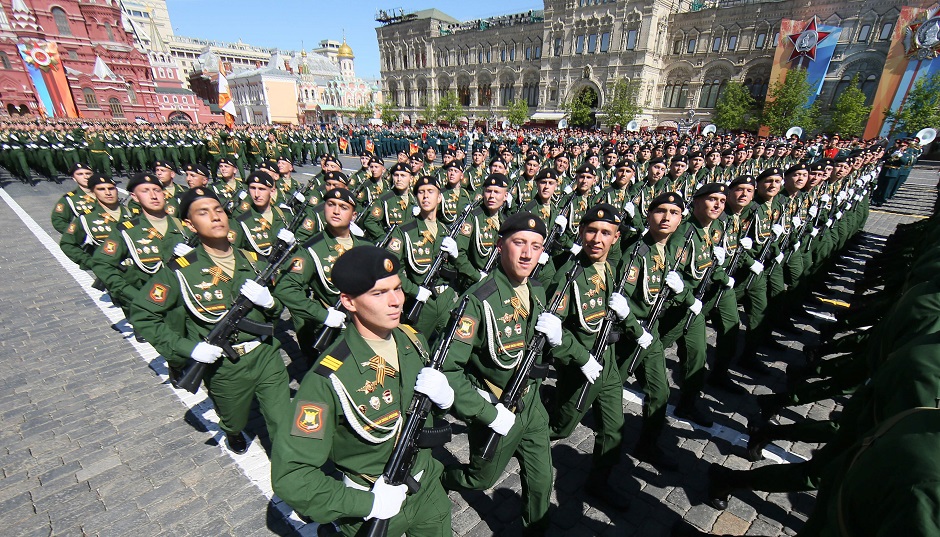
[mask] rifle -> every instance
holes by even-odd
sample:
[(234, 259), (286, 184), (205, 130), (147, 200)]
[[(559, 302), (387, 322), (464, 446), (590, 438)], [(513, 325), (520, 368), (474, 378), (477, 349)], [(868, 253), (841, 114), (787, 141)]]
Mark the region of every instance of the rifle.
[[(775, 239), (773, 236), (773, 232), (771, 230), (771, 236), (769, 236), (762, 247), (757, 260), (759, 263), (763, 264)], [(751, 272), (745, 285), (745, 290), (749, 290), (754, 281), (756, 280), (757, 274)], [(781, 214), (776, 223), (780, 225), (784, 216), (785, 212), (781, 210)], [(755, 231), (755, 240), (759, 234)]]
[[(686, 234), (682, 247), (679, 252), (673, 265), (669, 271), (664, 272), (663, 287), (660, 291), (650, 311), (650, 315), (641, 323), (644, 329), (648, 331), (652, 330), (665, 308), (666, 301), (670, 298), (671, 290), (665, 283), (665, 275), (676, 270), (684, 255), (694, 230), (691, 226)], [(640, 355), (643, 349), (638, 344), (630, 358), (630, 364), (628, 370), (628, 375), (633, 375), (635, 369)]]
[[(441, 250), (432, 262), (420, 286), (430, 290), (448, 256), (447, 252)], [(473, 210), (480, 202), (480, 200), (468, 204), (459, 216), (453, 222), (446, 236), (452, 239), (456, 236), (466, 219)], [(406, 315), (406, 319), (409, 324), (413, 324), (417, 321), (423, 307), (424, 303), (416, 300)]]
[[(324, 325), (317, 336), (314, 343), (313, 348), (318, 354), (323, 352), (334, 341), (340, 330), (338, 327), (331, 327)], [(398, 227), (398, 224), (394, 224), (380, 241), (375, 246), (385, 248), (392, 236), (394, 232)], [(342, 304), (341, 300), (337, 300), (333, 307), (336, 310), (346, 314), (346, 311)]]
[[(521, 398), (528, 382), (530, 373), (537, 359), (542, 353), (547, 338), (544, 334), (537, 332), (526, 347), (524, 358), (517, 367), (499, 399), (499, 403), (511, 411), (522, 410)], [(567, 274), (565, 283), (561, 290), (557, 293), (545, 311), (552, 312), (557, 310), (572, 283), (583, 270), (580, 264), (575, 263)], [(501, 435), (491, 430), (481, 455), (483, 459), (487, 461), (492, 460), (499, 442)]]
[[(419, 441), (432, 404), (427, 395), (415, 391), (413, 398), (407, 412), (407, 420), (399, 435), (399, 440), (384, 468), (383, 475), (389, 485), (399, 485), (405, 483), (411, 493), (417, 492), (421, 485), (411, 477), (411, 471), (420, 448)], [(455, 310), (451, 311), (450, 319), (440, 344), (434, 352), (427, 367), (440, 371), (452, 344), (459, 322), (465, 311), (470, 297), (465, 295)], [(389, 519), (371, 519), (362, 526), (357, 534), (368, 537), (385, 537), (388, 531)]]
[[(603, 355), (605, 350), (614, 325), (617, 320), (617, 315), (612, 309), (608, 307), (606, 314), (599, 328), (591, 353), (597, 361), (603, 365)], [(628, 263), (625, 267), (624, 273), (616, 289), (616, 293), (623, 294), (631, 267), (639, 252), (642, 241), (637, 241)], [(577, 408), (579, 412), (583, 411), (586, 404), (590, 387), (594, 383), (586, 380), (582, 388), (578, 399)]]
[[(549, 253), (563, 231), (561, 226), (553, 222), (552, 228), (548, 236), (544, 242), (544, 246), (543, 251)], [(568, 198), (560, 210), (558, 214), (563, 215), (570, 207), (574, 199), (574, 193), (573, 191), (569, 193)], [(538, 264), (533, 271), (530, 277), (536, 278), (541, 271), (544, 265)]]
[[(214, 326), (204, 340), (208, 344), (221, 347), (228, 358), (234, 362), (241, 358), (232, 346), (231, 337), (237, 333), (240, 324), (256, 326), (260, 325), (244, 318), (255, 306), (248, 298), (240, 294), (226, 313)], [(265, 285), (270, 282), (290, 256), (294, 247), (279, 239), (268, 258), (269, 264), (253, 281), (260, 285)], [(190, 358), (181, 375), (172, 383), (175, 388), (187, 390), (191, 393), (196, 393), (210, 364), (203, 363)], [(273, 326), (267, 325), (270, 332), (273, 337)]]
[[(744, 248), (739, 244), (734, 253), (726, 271), (727, 274), (734, 274), (743, 255)], [(750, 220), (742, 233), (739, 233), (739, 241), (742, 234), (745, 238), (750, 230), (754, 220)], [(728, 288), (723, 286), (719, 291), (716, 297), (716, 303), (717, 305)]]
[[(712, 249), (711, 264), (706, 270), (701, 279), (694, 295), (697, 300), (702, 301), (710, 285), (710, 281), (714, 272), (718, 267), (714, 254), (714, 250)], [(687, 315), (687, 318), (683, 330), (683, 334), (687, 333), (692, 323), (697, 315), (690, 311)], [(726, 221), (722, 231), (722, 238), (727, 230), (727, 225), (728, 219)]]

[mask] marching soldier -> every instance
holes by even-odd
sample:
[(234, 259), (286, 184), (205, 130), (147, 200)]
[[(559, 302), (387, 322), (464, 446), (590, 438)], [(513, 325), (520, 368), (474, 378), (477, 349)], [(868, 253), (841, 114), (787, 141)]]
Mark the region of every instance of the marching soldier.
[(80, 214), (67, 227), (60, 240), (60, 247), (67, 257), (77, 264), (84, 270), (89, 269), (89, 262), (95, 250), (112, 232), (122, 222), (131, 218), (130, 212), (119, 203), (118, 192), (113, 180), (98, 174), (92, 174), (88, 180), (88, 186), (96, 198), (96, 204), (92, 210), (85, 214)]
[(377, 199), (371, 203), (369, 212), (365, 217), (363, 227), (366, 237), (372, 241), (378, 241), (395, 224), (402, 225), (413, 218), (413, 209), (416, 205), (410, 189), (413, 178), (412, 170), (407, 164), (398, 163), (389, 170), (392, 184), (392, 188), (385, 192)]
[(61, 234), (65, 232), (71, 222), (81, 214), (87, 214), (93, 210), (96, 204), (96, 197), (88, 186), (88, 181), (93, 173), (91, 167), (81, 163), (76, 163), (71, 167), (70, 174), (77, 185), (75, 189), (61, 197), (54, 207), (51, 217), (53, 228)]
[(267, 257), (271, 252), (279, 231), (288, 226), (287, 218), (279, 207), (272, 205), (272, 193), (274, 189), (274, 179), (268, 174), (260, 170), (250, 173), (245, 182), (249, 193), (245, 201), (250, 206), (235, 218), (236, 223), (230, 233), (230, 239), (233, 245), (237, 248), (249, 250), (262, 257)]
[(486, 178), (481, 184), (482, 204), (472, 211), (467, 220), (462, 226), (458, 235), (458, 244), (461, 253), (471, 263), (464, 266), (464, 270), (470, 267), (478, 273), (461, 271), (462, 275), (470, 284), (474, 283), (484, 276), (483, 272), (491, 256), (496, 255), (497, 234), (502, 222), (502, 210), (505, 205), (508, 188), (508, 182), (505, 175), (494, 173)]

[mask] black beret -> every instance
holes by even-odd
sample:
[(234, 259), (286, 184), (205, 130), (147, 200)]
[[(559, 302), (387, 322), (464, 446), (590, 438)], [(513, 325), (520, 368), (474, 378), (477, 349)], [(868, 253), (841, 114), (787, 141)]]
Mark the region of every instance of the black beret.
[(463, 171), (462, 170), (462, 164), (456, 160), (454, 160), (442, 166), (442, 167), (445, 171), (451, 169), (455, 169)]
[(399, 262), (395, 256), (385, 249), (370, 245), (355, 246), (341, 255), (334, 264), (331, 272), (332, 282), (342, 293), (353, 296), (358, 296), (373, 288), (377, 281), (397, 274), (400, 267)]
[(727, 156), (734, 156), (735, 151), (732, 149), (727, 149), (721, 152), (722, 157)]
[(558, 181), (558, 172), (553, 169), (549, 168), (547, 169), (543, 169), (539, 171), (535, 178), (536, 182), (547, 179)]
[(197, 164), (186, 164), (184, 167), (184, 172), (191, 172), (202, 175), (207, 178), (211, 177), (210, 172), (204, 166)]
[(472, 150), (472, 154), (485, 154), (483, 147), (479, 146), (474, 146)]
[(838, 156), (834, 159), (834, 163), (837, 164), (841, 163), (845, 163), (847, 162), (847, 158), (844, 156), (840, 156), (842, 155)]
[(650, 167), (657, 164), (664, 164), (665, 166), (665, 159), (661, 158), (653, 158), (648, 162), (648, 166)]
[(397, 172), (403, 172), (408, 174), (413, 175), (411, 168), (407, 165), (403, 163), (397, 163), (391, 167), (388, 171), (390, 176)]
[(363, 150), (359, 155), (360, 158), (370, 157), (370, 158), (374, 156), (372, 152), (367, 150)]
[(726, 194), (727, 187), (723, 184), (718, 182), (708, 183), (697, 189), (694, 193), (692, 197), (696, 198), (713, 194)]
[(592, 175), (596, 175), (597, 171), (595, 166), (587, 162), (580, 165), (576, 170), (576, 174), (588, 173)]
[(293, 164), (291, 160), (285, 156), (281, 156), (276, 159), (276, 162), (285, 162), (292, 165), (293, 167)]
[(448, 148), (443, 151), (443, 156), (451, 156), (456, 157), (456, 149), (452, 149)]
[(635, 172), (636, 172), (636, 162), (626, 159), (624, 159), (617, 162), (614, 169), (627, 168)]
[(666, 192), (654, 198), (650, 203), (647, 211), (650, 212), (657, 207), (664, 204), (672, 204), (684, 209), (685, 205), (683, 198), (680, 194), (673, 192)]
[(181, 196), (179, 206), (179, 215), (183, 218), (188, 218), (188, 211), (192, 203), (199, 199), (206, 198), (210, 198), (219, 201), (217, 196), (212, 189), (202, 187), (198, 187), (187, 191)]
[(826, 167), (825, 162), (821, 161), (813, 162), (810, 166), (810, 171), (815, 172), (824, 172)]
[(777, 167), (771, 167), (764, 170), (758, 175), (756, 180), (760, 181), (768, 177), (776, 175), (780, 176), (784, 176), (783, 170)]
[(91, 189), (98, 185), (105, 184), (116, 185), (112, 178), (109, 178), (97, 173), (94, 173), (89, 177), (87, 187)]
[(74, 164), (70, 169), (69, 174), (72, 175), (78, 171), (81, 170), (93, 171), (93, 169), (88, 165), (79, 162)]
[(688, 157), (691, 159), (698, 158), (704, 158), (703, 152), (699, 151), (695, 151), (690, 153), (689, 153)]
[(258, 170), (267, 170), (272, 172), (276, 174), (280, 174), (276, 164), (276, 161), (268, 160), (259, 166)]
[(324, 194), (323, 199), (325, 201), (331, 199), (336, 199), (348, 203), (354, 208), (355, 208), (357, 204), (355, 198), (349, 190), (345, 188), (334, 188), (329, 190)]
[(127, 191), (133, 191), (138, 186), (144, 184), (150, 184), (164, 188), (162, 182), (153, 174), (148, 172), (144, 172), (133, 175), (130, 179), (127, 185)]
[(526, 157), (524, 162), (526, 163), (531, 162), (536, 162), (537, 164), (541, 164), (541, 160), (537, 155), (531, 154)]
[(671, 164), (678, 163), (676, 162), (681, 162), (687, 164), (689, 163), (689, 158), (685, 155), (675, 155), (671, 160)]
[(338, 181), (344, 183), (348, 183), (348, 177), (344, 173), (336, 171), (332, 171), (324, 173), (323, 178), (324, 183), (327, 181)]
[(236, 166), (235, 162), (230, 159), (226, 157), (224, 157), (219, 159), (218, 163), (221, 164), (226, 164), (234, 167)]
[(339, 165), (340, 163), (338, 159), (333, 155), (331, 154), (326, 154), (322, 159), (322, 160), (324, 164), (327, 162), (331, 162), (335, 163)]
[(731, 189), (738, 186), (743, 185), (755, 186), (755, 178), (751, 175), (742, 175), (731, 181), (727, 188)]
[(498, 173), (494, 173), (487, 176), (482, 185), (482, 189), (493, 186), (505, 188), (508, 188), (509, 185), (507, 177), (503, 174)]
[(421, 151), (415, 153), (410, 156), (410, 161), (413, 162), (419, 162), (423, 163), (425, 160), (425, 158)]
[(381, 156), (371, 155), (367, 164), (368, 165), (370, 165), (374, 163), (377, 164), (384, 166), (384, 161), (382, 157)]
[(798, 163), (786, 169), (786, 175), (789, 175), (798, 171), (808, 171), (808, 166), (804, 163)]
[(604, 156), (605, 156), (613, 154), (613, 155), (617, 155), (617, 151), (613, 148), (611, 147), (607, 149), (603, 152)]
[(588, 209), (581, 218), (579, 229), (584, 229), (584, 226), (594, 222), (604, 222), (620, 226), (621, 218), (615, 207), (606, 203), (600, 203)]
[(498, 233), (502, 237), (506, 237), (518, 231), (528, 231), (537, 233), (544, 238), (547, 234), (547, 230), (545, 224), (541, 219), (529, 212), (522, 211), (514, 214), (506, 219), (501, 226)]
[(175, 173), (177, 172), (176, 168), (172, 166), (169, 162), (160, 160), (156, 160), (153, 165), (155, 169), (159, 167), (163, 167), (171, 170)]
[[(717, 147), (712, 147), (704, 152), (704, 155), (707, 156), (713, 154), (717, 154), (721, 155), (724, 153)], [(729, 154), (734, 154), (731, 152), (729, 152)]]
[(272, 188), (274, 187), (274, 179), (268, 174), (257, 170), (250, 173), (244, 182), (246, 186), (253, 184), (260, 184), (267, 187)]
[(489, 167), (493, 165), (492, 164), (497, 162), (502, 164), (505, 166), (506, 164), (504, 160), (503, 160), (501, 156), (497, 156), (493, 158), (487, 163), (488, 168)]
[(438, 185), (436, 177), (430, 176), (425, 175), (418, 178), (414, 185), (412, 190), (413, 194), (417, 195), (419, 187), (428, 185), (433, 186), (439, 190), (440, 190), (440, 186)]

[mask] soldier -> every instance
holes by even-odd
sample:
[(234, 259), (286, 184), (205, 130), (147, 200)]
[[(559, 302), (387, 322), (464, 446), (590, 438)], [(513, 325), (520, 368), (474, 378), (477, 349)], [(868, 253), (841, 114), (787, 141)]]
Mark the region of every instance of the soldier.
[(370, 205), (371, 209), (365, 217), (363, 226), (366, 236), (369, 240), (376, 241), (383, 237), (391, 226), (397, 224), (402, 225), (413, 218), (412, 210), (416, 204), (410, 189), (413, 178), (411, 168), (404, 164), (398, 163), (389, 170), (392, 182), (392, 188), (384, 193)]
[(502, 210), (505, 205), (508, 187), (508, 182), (505, 175), (493, 173), (481, 183), (482, 201), (481, 205), (472, 211), (468, 218), (461, 227), (457, 239), (461, 254), (470, 261), (469, 265), (462, 265), (465, 269), (472, 267), (473, 271), (469, 272), (460, 271), (464, 280), (463, 284), (468, 286), (485, 276), (484, 271), (491, 257), (496, 255), (497, 232), (500, 228), (502, 220)]
[[(177, 216), (181, 197), (185, 193), (186, 189), (176, 184), (174, 181), (177, 170), (163, 160), (157, 160), (154, 164), (154, 172), (164, 186), (164, 192), (167, 202), (166, 210), (168, 215), (173, 216)], [(129, 202), (129, 206), (133, 205)]]
[(211, 187), (222, 203), (227, 213), (231, 216), (235, 210), (242, 202), (247, 195), (244, 184), (236, 176), (237, 168), (234, 161), (226, 157), (219, 160), (217, 180), (212, 183)]
[(471, 154), (471, 164), (464, 172), (464, 186), (472, 192), (479, 192), (482, 188), (482, 183), (488, 174), (485, 164), (485, 151), (480, 146), (474, 148)]
[(535, 156), (525, 158), (523, 171), (514, 178), (514, 183), (510, 192), (512, 208), (518, 210), (531, 200), (536, 189), (536, 183), (535, 179), (540, 170), (540, 160)]
[(77, 185), (75, 189), (61, 197), (54, 207), (51, 217), (53, 228), (61, 234), (65, 232), (71, 222), (81, 214), (87, 214), (94, 209), (96, 202), (96, 197), (88, 186), (88, 181), (93, 173), (91, 167), (82, 163), (77, 163), (70, 169), (70, 175)]
[(472, 192), (466, 189), (462, 184), (463, 176), (462, 166), (457, 160), (453, 160), (443, 166), (443, 188), (442, 193), (443, 199), (441, 203), (439, 212), (442, 222), (448, 225), (457, 218), (471, 201)]
[(113, 180), (98, 174), (92, 174), (88, 180), (88, 186), (96, 198), (97, 203), (92, 210), (85, 214), (80, 214), (67, 227), (60, 240), (60, 247), (67, 257), (77, 264), (84, 270), (89, 269), (89, 262), (95, 250), (112, 232), (122, 222), (131, 218), (130, 212), (119, 204), (118, 192)]
[[(453, 409), (456, 416), (468, 422), (470, 461), (468, 465), (447, 467), (442, 482), (448, 490), (486, 490), (495, 483), (512, 457), (518, 457), (524, 494), (522, 521), (527, 533), (540, 534), (546, 529), (552, 484), (551, 454), (547, 414), (538, 393), (541, 379), (531, 376), (517, 415), (497, 401), (526, 351), (526, 344), (538, 331), (546, 335), (550, 345), (555, 346), (562, 343), (561, 321), (546, 311), (545, 293), (539, 282), (528, 278), (541, 255), (546, 229), (542, 221), (530, 213), (520, 212), (506, 219), (499, 230), (499, 239), (495, 247), (501, 252), (496, 270), (468, 290), (469, 302), (458, 328), (455, 341), (445, 362), (444, 371), (456, 393)], [(489, 462), (481, 457), (481, 450), (491, 430), (502, 436), (495, 454)]]
[(189, 164), (184, 169), (186, 182), (188, 189), (199, 188), (206, 188), (209, 182), (210, 176), (210, 172), (204, 167), (200, 165), (195, 165)]
[(281, 209), (272, 204), (272, 193), (274, 189), (274, 179), (268, 174), (260, 170), (250, 173), (246, 180), (248, 195), (244, 203), (249, 204), (248, 208), (239, 214), (236, 218), (237, 223), (231, 231), (230, 240), (235, 247), (252, 251), (262, 257), (267, 257), (271, 252), (279, 231), (288, 226), (288, 221)]

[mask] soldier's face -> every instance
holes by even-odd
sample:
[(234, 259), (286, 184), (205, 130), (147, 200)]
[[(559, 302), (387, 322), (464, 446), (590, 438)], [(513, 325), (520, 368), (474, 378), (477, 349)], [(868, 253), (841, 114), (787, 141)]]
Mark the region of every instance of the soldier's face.
[(577, 175), (577, 187), (578, 193), (583, 194), (587, 193), (593, 186), (596, 180), (596, 176), (590, 173), (582, 173)]
[(480, 165), (484, 162), (484, 154), (479, 152), (474, 152), (472, 155), (472, 160), (474, 164), (479, 166)]
[(328, 199), (324, 205), (324, 216), (328, 226), (334, 229), (348, 229), (351, 222), (355, 215), (355, 210), (345, 201), (333, 199)]
[(544, 202), (550, 200), (557, 188), (558, 184), (555, 179), (542, 179), (537, 183), (538, 189), (538, 197)]
[(665, 174), (667, 169), (666, 165), (663, 163), (658, 163), (649, 167), (648, 172), (648, 178), (655, 182), (660, 180)]
[(371, 289), (355, 297), (345, 294), (340, 295), (343, 306), (352, 314), (354, 324), (363, 336), (373, 336), (384, 339), (391, 330), (399, 326), (402, 308), (405, 298), (402, 290), (400, 277), (396, 274), (377, 281)]
[(280, 174), (286, 174), (290, 173), (293, 169), (291, 163), (284, 160), (278, 160), (277, 163), (278, 170)]
[(376, 179), (381, 178), (385, 171), (385, 167), (381, 164), (377, 163), (373, 163), (369, 165), (369, 170), (372, 178)]
[(698, 157), (694, 157), (691, 161), (693, 170), (697, 170), (701, 169), (704, 165), (705, 161), (703, 157), (697, 156)]
[(393, 184), (395, 189), (399, 191), (404, 191), (409, 188), (411, 181), (412, 176), (406, 172), (396, 171), (393, 175)]
[(591, 222), (590, 224), (579, 228), (582, 240), (583, 250), (588, 258), (593, 262), (600, 262), (606, 260), (611, 246), (620, 237), (619, 226), (605, 222)]
[(707, 161), (710, 166), (715, 166), (719, 165), (721, 161), (721, 157), (720, 153), (712, 152), (707, 155)]
[(227, 181), (233, 177), (235, 173), (235, 167), (230, 165), (226, 163), (220, 163), (218, 169), (219, 174), (223, 179)]
[(569, 159), (565, 157), (557, 157), (555, 160), (555, 164), (556, 170), (561, 173), (565, 173), (569, 169), (570, 163)]
[(196, 172), (186, 171), (186, 181), (190, 189), (207, 186), (208, 182), (208, 178)]
[(166, 199), (162, 188), (153, 184), (145, 183), (138, 186), (133, 190), (132, 197), (149, 213), (159, 213), (165, 210)]
[(252, 200), (252, 204), (256, 207), (262, 208), (266, 208), (270, 202), (272, 189), (264, 185), (257, 183), (253, 183), (249, 185), (248, 190), (250, 196)]
[[(341, 172), (342, 170), (341, 166), (336, 162), (331, 160), (324, 163), (322, 167), (321, 167), (324, 172)], [(287, 164), (289, 170), (293, 168), (287, 163), (283, 161), (279, 161), (278, 166), (280, 172), (282, 163)], [(286, 172), (281, 171), (282, 174)]]
[(165, 187), (172, 183), (175, 176), (175, 172), (168, 168), (161, 166), (155, 167), (155, 173), (157, 177)]
[(500, 160), (494, 160), (490, 166), (490, 173), (494, 173), (505, 174), (507, 170), (504, 162)]
[(83, 188), (87, 189), (88, 181), (92, 174), (91, 170), (80, 169), (73, 174), (73, 178), (78, 185)]
[(434, 214), (441, 200), (441, 194), (437, 187), (430, 185), (425, 185), (418, 188), (416, 196), (418, 205), (424, 215)]
[(360, 157), (361, 166), (363, 167), (367, 167), (369, 162), (370, 158), (369, 156), (364, 156)]
[(219, 201), (211, 198), (200, 198), (193, 202), (188, 209), (188, 214), (184, 222), (199, 235), (202, 239), (227, 239), (229, 231), (228, 218), (222, 206)]
[(118, 192), (115, 186), (111, 184), (99, 184), (94, 187), (93, 191), (98, 201), (102, 204), (108, 206), (112, 206), (118, 202)]
[(681, 221), (683, 208), (672, 204), (661, 204), (648, 212), (647, 219), (647, 223), (649, 227), (649, 231), (654, 239), (658, 241), (663, 240), (676, 231)]
[(779, 193), (782, 181), (781, 177), (776, 175), (772, 175), (760, 180), (757, 184), (757, 192), (764, 200), (771, 199)]
[(837, 179), (841, 179), (846, 177), (850, 173), (852, 169), (850, 165), (846, 162), (841, 162), (836, 164), (835, 169), (835, 175)]
[(507, 194), (507, 189), (502, 187), (494, 186), (489, 186), (484, 190), (483, 195), (484, 206), (492, 213), (500, 209), (505, 202)]
[(734, 161), (734, 155), (727, 155), (721, 157), (722, 165), (727, 167), (732, 165)]
[(615, 165), (617, 161), (617, 155), (615, 154), (610, 153), (605, 155), (605, 165), (609, 168)]
[(325, 181), (325, 191), (337, 188), (346, 188), (347, 185), (341, 181), (333, 179), (329, 179)]
[(677, 178), (683, 174), (688, 168), (688, 164), (684, 162), (680, 161), (676, 161), (671, 163), (670, 170), (671, 175), (675, 178)]
[(809, 179), (809, 173), (805, 170), (798, 170), (788, 175), (785, 179), (787, 188), (792, 191), (801, 190), (805, 187)]
[(699, 221), (703, 223), (714, 221), (723, 213), (726, 202), (726, 195), (716, 193), (706, 196), (702, 196), (693, 200), (693, 210), (694, 214)]
[(518, 231), (506, 237), (501, 237), (496, 244), (500, 254), (500, 263), (509, 279), (514, 282), (523, 282), (533, 271), (544, 248), (544, 240), (541, 234), (529, 231)]
[(461, 181), (463, 177), (463, 173), (460, 169), (452, 167), (447, 169), (447, 181), (449, 185), (454, 186), (458, 185)]
[(540, 167), (540, 163), (537, 161), (527, 161), (525, 165), (526, 171), (526, 176), (532, 177), (536, 175), (539, 171)]

